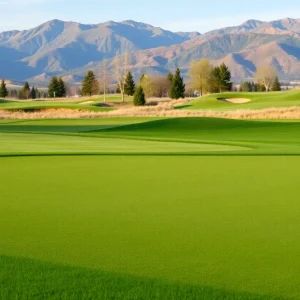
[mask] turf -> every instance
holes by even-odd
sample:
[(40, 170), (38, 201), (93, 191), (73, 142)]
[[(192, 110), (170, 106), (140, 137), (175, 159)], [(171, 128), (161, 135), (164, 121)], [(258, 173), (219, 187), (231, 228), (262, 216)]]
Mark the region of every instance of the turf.
[(124, 300), (143, 299), (169, 300), (216, 299), (234, 300), (238, 299), (253, 300), (269, 300), (282, 299), (279, 297), (272, 297), (247, 293), (238, 293), (209, 287), (179, 283), (171, 283), (166, 280), (160, 280), (141, 278), (133, 276), (119, 275), (112, 273), (94, 270), (40, 262), (35, 260), (15, 258), (4, 256), (0, 256), (0, 299), (15, 299), (22, 300), (33, 299), (72, 300), (76, 299), (85, 300), (107, 300), (120, 299)]
[[(85, 99), (85, 100), (74, 98), (73, 100), (68, 98), (68, 101), (56, 101), (38, 100), (40, 99), (34, 100), (8, 100), (0, 99), (0, 109), (9, 110), (20, 110), (29, 111), (54, 108), (59, 109), (61, 108), (72, 109), (88, 110), (93, 111), (109, 111), (113, 109), (113, 108), (105, 106), (104, 99), (103, 95), (98, 97), (94, 97), (90, 99)], [(105, 98), (107, 103), (122, 103), (121, 95), (109, 95)], [(132, 97), (125, 97), (125, 102), (132, 102)]]
[(49, 262), (62, 263), (120, 274), (125, 273), (146, 278), (160, 278), (187, 284), (198, 284), (228, 290), (274, 296), (299, 297), (300, 262), (299, 257), (300, 245), (298, 241), (300, 222), (298, 216), (300, 205), (298, 199), (298, 183), (300, 160), (296, 157), (118, 157), (65, 157), (1, 158), (1, 173), (6, 175), (0, 189), (1, 199), (0, 223), (0, 245), (1, 253), (5, 255), (27, 257)]
[[(283, 107), (300, 106), (300, 91), (296, 90), (291, 91), (276, 92), (262, 93), (232, 93), (214, 94), (202, 97), (194, 100), (187, 104), (178, 107), (178, 109), (205, 110), (220, 111), (226, 111), (242, 109), (263, 109), (277, 107)], [(222, 101), (219, 99), (229, 99), (232, 98), (244, 98), (252, 100), (249, 103), (237, 104)]]
[(82, 120), (0, 120), (0, 170), (1, 177), (0, 194), (0, 299), (276, 299), (300, 299), (300, 244), (298, 240), (300, 224), (298, 216), (300, 210), (298, 180), (300, 173), (300, 122), (248, 121), (196, 118), (170, 119), (164, 118), (118, 118)]

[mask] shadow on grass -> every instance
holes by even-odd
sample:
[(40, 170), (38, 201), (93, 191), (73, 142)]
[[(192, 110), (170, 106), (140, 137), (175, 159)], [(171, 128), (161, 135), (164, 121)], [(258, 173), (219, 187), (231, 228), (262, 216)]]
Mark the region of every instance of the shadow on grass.
[(256, 300), (284, 299), (282, 298), (239, 292), (230, 291), (199, 285), (190, 285), (182, 283), (171, 282), (159, 279), (151, 279), (119, 274), (62, 265), (59, 265), (28, 259), (4, 256), (0, 256), (0, 299), (16, 299), (20, 300), (31, 299), (46, 299), (56, 300), (60, 299), (85, 300), (85, 299), (102, 300), (118, 299), (122, 300), (143, 299), (148, 300), (186, 300), (207, 299), (211, 300), (218, 299), (227, 300), (231, 299)]

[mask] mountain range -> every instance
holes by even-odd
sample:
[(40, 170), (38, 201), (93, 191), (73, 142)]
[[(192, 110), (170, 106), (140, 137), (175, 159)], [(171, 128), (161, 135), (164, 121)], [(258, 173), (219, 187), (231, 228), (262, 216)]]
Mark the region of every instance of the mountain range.
[(130, 53), (130, 62), (133, 73), (137, 77), (144, 73), (163, 75), (177, 67), (181, 67), (185, 75), (192, 60), (198, 60), (204, 57), (211, 59), (214, 64), (226, 63), (230, 68), (234, 81), (238, 82), (244, 79), (252, 77), (257, 67), (261, 65), (273, 65), (279, 72), (281, 79), (291, 80), (300, 79), (300, 19), (292, 19), (289, 18), (270, 22), (264, 22), (256, 20), (249, 20), (239, 26), (222, 28), (202, 34), (195, 32), (173, 32), (135, 21), (113, 22), (114, 21), (93, 25), (86, 25), (74, 22), (66, 22), (58, 20), (52, 20), (30, 30), (0, 32), (0, 77), (12, 80), (23, 81), (27, 80), (35, 84), (45, 84), (52, 75), (61, 75), (68, 81), (74, 83), (80, 81), (88, 69), (98, 71), (104, 58), (108, 60), (108, 65), (112, 65), (112, 58), (119, 54)]

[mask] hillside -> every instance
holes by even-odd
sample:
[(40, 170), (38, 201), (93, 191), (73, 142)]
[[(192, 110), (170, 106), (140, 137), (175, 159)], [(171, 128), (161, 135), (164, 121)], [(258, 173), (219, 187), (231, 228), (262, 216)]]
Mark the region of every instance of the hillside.
[[(52, 20), (32, 29), (23, 31), (12, 31), (0, 33), (0, 76), (12, 80), (28, 80), (35, 84), (42, 84), (47, 82), (52, 75), (63, 75), (71, 84), (80, 81), (87, 70), (91, 69), (97, 72), (103, 59), (111, 60), (115, 55), (127, 52), (131, 54), (131, 66), (134, 74), (137, 78), (143, 73), (162, 75), (178, 66), (182, 68), (185, 74), (191, 61), (207, 57), (217, 64), (224, 62), (231, 68), (234, 81), (238, 82), (246, 78), (251, 78), (257, 67), (261, 65), (271, 64), (276, 67), (282, 79), (300, 79), (300, 19), (287, 19), (270, 22), (264, 22), (256, 20), (249, 20), (238, 26), (220, 29), (202, 34), (195, 32), (172, 32), (146, 24), (133, 21), (115, 22), (111, 21), (104, 23), (92, 25), (86, 25), (74, 22), (66, 22), (58, 20)], [(114, 64), (110, 61), (111, 69)]]

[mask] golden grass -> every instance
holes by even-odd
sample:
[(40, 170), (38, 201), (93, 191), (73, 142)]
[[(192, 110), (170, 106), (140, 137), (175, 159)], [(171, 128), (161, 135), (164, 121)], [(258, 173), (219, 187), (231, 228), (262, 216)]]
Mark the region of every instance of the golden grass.
[(181, 100), (161, 101), (155, 106), (133, 107), (122, 107), (113, 111), (105, 112), (95, 112), (78, 109), (79, 110), (63, 109), (43, 109), (31, 112), (17, 111), (10, 111), (0, 110), (0, 119), (56, 119), (91, 118), (114, 117), (209, 117), (235, 119), (300, 119), (300, 107), (274, 108), (270, 108), (259, 110), (253, 110), (249, 109), (229, 111), (224, 112), (206, 111), (176, 110), (175, 107), (186, 103), (190, 100), (182, 99)]

